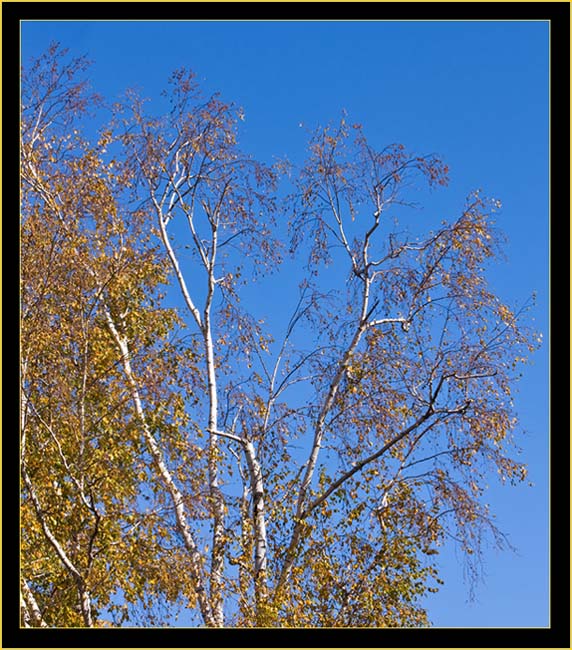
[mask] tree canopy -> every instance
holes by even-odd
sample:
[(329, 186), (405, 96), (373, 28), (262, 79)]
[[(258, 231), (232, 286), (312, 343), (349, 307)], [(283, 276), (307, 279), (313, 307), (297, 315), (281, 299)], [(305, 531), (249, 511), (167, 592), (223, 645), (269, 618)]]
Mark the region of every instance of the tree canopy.
[[(503, 240), (494, 219), (501, 203), (476, 190), (449, 220), (412, 229), (399, 222), (414, 186), (446, 187), (449, 169), (439, 156), (414, 153), (399, 143), (377, 149), (348, 115), (311, 133), (304, 163), (266, 165), (242, 150), (238, 140), (243, 111), (217, 95), (205, 98), (192, 71), (174, 71), (156, 113), (134, 90), (112, 105), (91, 92), (86, 79), (89, 63), (55, 45), (23, 73), (21, 133), (21, 613), (24, 626), (168, 625), (179, 610), (188, 610), (199, 627), (415, 627), (429, 624), (422, 598), (442, 585), (435, 559), (446, 541), (458, 545), (470, 576), (477, 576), (486, 544), (509, 546), (483, 498), (492, 474), (512, 483), (526, 480), (526, 466), (518, 460), (518, 423), (511, 395), (521, 367), (541, 340), (526, 324), (527, 308), (507, 305), (487, 286), (487, 267), (501, 254)], [(280, 273), (281, 261), (291, 258), (307, 271), (287, 322), (271, 324), (243, 306), (241, 295), (254, 278)], [(95, 136), (93, 124), (104, 109), (111, 115)]]

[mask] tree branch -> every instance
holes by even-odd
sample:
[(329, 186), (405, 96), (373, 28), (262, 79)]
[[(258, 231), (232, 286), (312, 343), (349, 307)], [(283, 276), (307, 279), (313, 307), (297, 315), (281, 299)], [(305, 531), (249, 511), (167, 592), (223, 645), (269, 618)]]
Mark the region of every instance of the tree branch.
[(21, 599), (23, 597), (27, 611), (31, 616), (38, 627), (48, 627), (48, 625), (43, 618), (41, 611), (33, 594), (25, 578), (21, 576)]
[(116, 344), (121, 356), (124, 372), (128, 382), (138, 418), (141, 424), (146, 443), (173, 502), (178, 526), (190, 556), (191, 561), (193, 585), (205, 623), (210, 626), (215, 626), (216, 622), (213, 616), (210, 604), (207, 599), (201, 574), (202, 559), (195, 542), (187, 518), (184, 499), (173, 478), (166, 464), (162, 451), (150, 430), (142, 403), (138, 387), (131, 366), (129, 346), (126, 339), (119, 334), (109, 310), (106, 305), (104, 311), (108, 328)]
[(24, 464), (21, 468), (21, 473), (29, 493), (39, 522), (46, 538), (56, 552), (59, 559), (75, 580), (78, 591), (80, 606), (85, 625), (88, 627), (93, 627), (93, 622), (91, 600), (90, 594), (83, 576), (68, 556), (52, 532), (31, 480)]
[(375, 453), (356, 463), (354, 467), (346, 472), (338, 479), (328, 487), (326, 491), (312, 502), (300, 515), (300, 519), (305, 519), (313, 510), (327, 499), (334, 491), (355, 474), (360, 471), (367, 465), (379, 458), (407, 435), (416, 429), (433, 415), (433, 409), (429, 408), (419, 419), (396, 436)]

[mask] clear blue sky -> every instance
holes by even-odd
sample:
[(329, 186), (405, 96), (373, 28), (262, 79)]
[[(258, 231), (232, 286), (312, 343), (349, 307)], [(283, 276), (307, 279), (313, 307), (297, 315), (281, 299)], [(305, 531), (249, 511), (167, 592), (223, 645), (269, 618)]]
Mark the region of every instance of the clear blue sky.
[(75, 55), (86, 54), (95, 62), (90, 73), (94, 89), (112, 100), (128, 87), (137, 86), (148, 96), (157, 95), (174, 69), (184, 65), (193, 69), (207, 92), (218, 91), (245, 109), (246, 117), (241, 140), (244, 147), (266, 163), (283, 154), (298, 162), (303, 154), (307, 135), (300, 123), (311, 127), (339, 118), (341, 110), (346, 108), (352, 121), (361, 122), (372, 143), (380, 147), (397, 141), (420, 153), (439, 152), (451, 169), (451, 185), (432, 197), (425, 210), (428, 222), (438, 225), (442, 218), (456, 216), (467, 194), (477, 186), (504, 203), (498, 222), (508, 237), (507, 258), (489, 275), (492, 285), (509, 304), (521, 304), (536, 290), (535, 326), (544, 333), (545, 344), (526, 371), (515, 403), (527, 435), (520, 440), (534, 487), (492, 487), (486, 498), (518, 552), (490, 553), (486, 559), (486, 582), (478, 587), (475, 603), (468, 603), (462, 566), (453, 549), (442, 554), (442, 576), (447, 584), (427, 602), (430, 620), (437, 626), (545, 626), (549, 625), (548, 486), (549, 423), (548, 402), (548, 264), (549, 260), (548, 139), (549, 22), (396, 22), (392, 21), (292, 22), (23, 22), (22, 27), (22, 63), (43, 52), (51, 41), (58, 41)]

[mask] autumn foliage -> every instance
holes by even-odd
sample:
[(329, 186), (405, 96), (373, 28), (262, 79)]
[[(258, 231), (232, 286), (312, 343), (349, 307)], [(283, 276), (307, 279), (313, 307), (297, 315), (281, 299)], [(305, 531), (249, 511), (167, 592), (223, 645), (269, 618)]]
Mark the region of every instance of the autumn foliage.
[[(449, 169), (437, 155), (417, 155), (398, 144), (378, 150), (348, 117), (312, 133), (303, 165), (263, 165), (241, 150), (237, 140), (242, 111), (217, 96), (204, 98), (193, 74), (181, 69), (171, 76), (159, 116), (132, 90), (110, 108), (111, 115), (97, 135), (92, 134), (105, 105), (83, 79), (89, 65), (55, 46), (23, 72), (21, 164), (21, 609), (23, 626), (64, 627), (174, 624), (180, 610), (198, 626), (390, 627), (429, 625), (423, 597), (442, 585), (435, 560), (444, 543), (456, 544), (465, 558), (469, 577), (477, 577), (486, 544), (507, 545), (484, 499), (491, 474), (513, 483), (526, 479), (526, 467), (516, 459), (518, 426), (511, 395), (516, 378), (540, 338), (523, 325), (526, 308), (510, 309), (486, 285), (486, 268), (500, 253), (502, 238), (494, 222), (500, 203), (474, 191), (453, 218), (426, 228), (424, 216), (413, 230), (399, 224), (414, 186), (446, 187)], [(252, 279), (280, 273), (280, 264), (289, 254), (307, 272), (288, 321), (269, 326), (242, 306), (241, 293)]]

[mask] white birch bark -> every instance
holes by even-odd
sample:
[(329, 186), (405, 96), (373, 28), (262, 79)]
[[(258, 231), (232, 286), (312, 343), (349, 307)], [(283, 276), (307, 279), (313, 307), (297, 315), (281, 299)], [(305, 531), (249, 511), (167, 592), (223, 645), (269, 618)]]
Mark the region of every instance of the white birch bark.
[(224, 515), (225, 509), (223, 497), (220, 490), (218, 477), (219, 451), (218, 437), (212, 433), (218, 431), (218, 397), (216, 367), (212, 330), (211, 311), (216, 283), (214, 275), (217, 247), (217, 229), (213, 223), (212, 230), (212, 249), (207, 268), (208, 276), (208, 288), (203, 315), (203, 333), (205, 349), (207, 376), (207, 384), (209, 403), (208, 427), (209, 435), (209, 451), (208, 460), (209, 488), (213, 511), (213, 528), (210, 585), (211, 599), (214, 616), (218, 626), (222, 627), (224, 623), (222, 584), (224, 568), (224, 548), (225, 530)]
[(192, 575), (193, 584), (203, 619), (208, 626), (216, 626), (217, 622), (213, 615), (203, 582), (201, 565), (202, 558), (197, 548), (187, 517), (183, 496), (166, 464), (163, 453), (149, 428), (136, 380), (131, 365), (129, 346), (126, 340), (119, 334), (109, 310), (105, 307), (105, 314), (108, 327), (121, 355), (121, 359), (135, 408), (142, 427), (144, 438), (173, 503), (178, 527), (183, 537), (185, 545), (191, 557)]
[(253, 497), (253, 519), (255, 535), (254, 548), (254, 577), (257, 605), (259, 606), (267, 599), (267, 586), (266, 582), (267, 570), (267, 540), (264, 497), (264, 485), (262, 471), (252, 442), (246, 440), (244, 448), (251, 479), (251, 490)]
[(243, 519), (243, 543), (245, 543), (245, 519), (248, 515), (247, 501), (248, 495), (252, 494), (253, 501), (252, 508), (252, 524), (254, 532), (254, 547), (253, 551), (254, 569), (254, 583), (257, 612), (266, 601), (268, 596), (267, 575), (267, 542), (266, 515), (264, 497), (265, 490), (262, 470), (254, 444), (249, 440), (221, 431), (213, 431), (217, 436), (229, 438), (241, 444), (246, 458), (249, 478), (247, 482), (239, 463), (239, 470), (244, 483), (241, 505), (241, 512)]
[(25, 610), (25, 615), (24, 619), (25, 627), (29, 627), (32, 618), (36, 626), (41, 627), (48, 627), (47, 623), (44, 620), (41, 611), (33, 594), (28, 585), (26, 580), (22, 577), (21, 582), (21, 591), (20, 595), (21, 603), (21, 607), (23, 606)]
[[(195, 232), (192, 207), (183, 202), (178, 186), (187, 178), (183, 175), (176, 181), (171, 178), (161, 200), (157, 199), (151, 186), (150, 190), (158, 221), (161, 238), (179, 285), (184, 300), (203, 337), (205, 356), (208, 402), (208, 421), (207, 430), (209, 434), (208, 463), (209, 490), (213, 519), (210, 582), (210, 592), (212, 615), (217, 626), (222, 627), (224, 623), (223, 600), (222, 588), (224, 568), (225, 524), (225, 505), (219, 482), (219, 460), (220, 450), (217, 436), (214, 432), (218, 431), (218, 395), (215, 354), (212, 327), (212, 303), (216, 286), (215, 269), (218, 241), (217, 214), (210, 211), (204, 203), (203, 208), (211, 226), (211, 240), (210, 255)], [(207, 276), (207, 293), (202, 314), (192, 298), (178, 260), (177, 255), (169, 240), (167, 225), (172, 216), (170, 211), (177, 201), (186, 216), (193, 241)], [(169, 210), (165, 216), (163, 209), (169, 186), (171, 190), (171, 199), (169, 203)]]
[(54, 549), (59, 559), (64, 566), (74, 579), (78, 591), (79, 603), (84, 623), (88, 627), (93, 627), (93, 618), (90, 591), (86, 583), (85, 578), (68, 556), (52, 531), (37, 495), (35, 489), (24, 464), (21, 468), (21, 473), (29, 493), (39, 522), (46, 538)]

